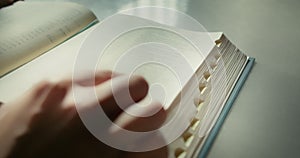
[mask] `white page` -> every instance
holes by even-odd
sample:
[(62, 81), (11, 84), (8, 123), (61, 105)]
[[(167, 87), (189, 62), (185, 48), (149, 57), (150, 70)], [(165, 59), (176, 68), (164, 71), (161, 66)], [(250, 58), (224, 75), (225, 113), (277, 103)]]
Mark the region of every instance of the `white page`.
[[(30, 62), (16, 70), (8, 74), (0, 79), (0, 100), (6, 102), (15, 98), (23, 93), (27, 89), (38, 82), (44, 79), (51, 80), (57, 80), (65, 76), (69, 76), (72, 74), (73, 68), (77, 53), (79, 51), (81, 42), (83, 42), (88, 33), (101, 24), (97, 24), (91, 28), (57, 47), (51, 50), (45, 54)], [(202, 47), (203, 53), (207, 55), (212, 48), (214, 44), (211, 39), (207, 39), (207, 37), (212, 38), (218, 39), (221, 35), (221, 33), (210, 33), (203, 36), (203, 33), (199, 33), (186, 31), (185, 36), (193, 36), (192, 38), (199, 42), (200, 46)], [(201, 60), (198, 60), (192, 56), (187, 56), (188, 61), (192, 64), (192, 67), (196, 70), (197, 66), (201, 65)], [(174, 57), (170, 57), (171, 61), (177, 62)], [(97, 42), (101, 42), (101, 37), (99, 37)], [(176, 94), (179, 92), (174, 92), (174, 96)], [(169, 87), (175, 86), (171, 84)], [(166, 80), (168, 75), (166, 73)], [(147, 78), (146, 74), (143, 75)], [(154, 49), (160, 49), (159, 47)], [(108, 66), (105, 68), (109, 68), (109, 64)], [(168, 52), (169, 50), (165, 50)], [(178, 91), (179, 89), (175, 90)]]
[[(95, 30), (86, 40), (86, 41), (90, 47), (84, 51), (91, 58), (84, 56), (78, 58), (86, 58), (86, 61), (92, 61), (83, 65), (78, 68), (86, 69), (83, 67), (87, 65), (91, 68), (95, 68), (90, 63), (98, 62), (98, 69), (108, 69), (123, 73), (143, 75), (150, 84), (155, 84), (161, 86), (160, 90), (164, 90), (165, 95), (154, 99), (164, 103), (164, 106), (167, 110), (175, 98), (200, 66), (215, 45), (215, 40), (220, 38), (223, 33), (213, 33), (189, 31), (168, 26), (156, 23), (155, 22), (132, 16), (126, 15), (116, 15), (113, 19), (102, 24), (100, 29)], [(105, 47), (105, 51), (99, 56), (102, 47)], [(126, 21), (126, 24), (120, 25), (120, 21)], [(156, 93), (160, 94), (158, 89), (153, 95)], [(98, 51), (91, 50), (92, 47)], [(94, 60), (98, 58), (98, 61)]]
[(82, 6), (72, 3), (42, 2), (18, 2), (13, 5), (0, 10), (0, 76), (17, 67), (31, 60), (41, 54), (75, 34), (81, 30), (97, 18), (91, 12)]
[(90, 28), (67, 41), (44, 54), (26, 64), (22, 66), (10, 73), (0, 78), (0, 101), (6, 102), (15, 98), (23, 93), (32, 86), (40, 81), (45, 80), (56, 81), (64, 77), (71, 75), (72, 70), (74, 61), (78, 50), (79, 50), (81, 42), (83, 41), (88, 32), (93, 29)]

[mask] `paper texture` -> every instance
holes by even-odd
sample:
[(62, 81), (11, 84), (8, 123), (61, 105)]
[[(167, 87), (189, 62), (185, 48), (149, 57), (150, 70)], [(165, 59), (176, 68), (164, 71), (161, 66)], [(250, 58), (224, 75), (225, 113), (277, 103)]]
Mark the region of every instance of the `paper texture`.
[(21, 65), (29, 61), (65, 40), (78, 32), (90, 23), (97, 18), (91, 12), (83, 7), (76, 4), (70, 3), (40, 2), (19, 2), (11, 6), (0, 10), (0, 62), (0, 76)]

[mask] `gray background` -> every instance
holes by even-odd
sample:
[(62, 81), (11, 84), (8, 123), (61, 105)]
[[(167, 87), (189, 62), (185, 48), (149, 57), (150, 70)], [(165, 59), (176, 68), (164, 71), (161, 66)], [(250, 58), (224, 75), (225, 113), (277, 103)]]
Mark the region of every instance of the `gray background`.
[(153, 5), (174, 8), (187, 13), (198, 20), (205, 26), (208, 31), (223, 31), (228, 37), (234, 43), (243, 51), (247, 54), (256, 58), (256, 63), (250, 75), (241, 91), (216, 140), (208, 156), (209, 158), (226, 157), (244, 157), (242, 158), (265, 157), (279, 158), (286, 157), (300, 157), (300, 107), (299, 103), (300, 93), (300, 76), (299, 72), (300, 66), (300, 53), (299, 49), (300, 35), (300, 0), (174, 0), (170, 1), (154, 0), (77, 0), (70, 1), (77, 2), (86, 6), (92, 10), (100, 20), (122, 9), (146, 5)]

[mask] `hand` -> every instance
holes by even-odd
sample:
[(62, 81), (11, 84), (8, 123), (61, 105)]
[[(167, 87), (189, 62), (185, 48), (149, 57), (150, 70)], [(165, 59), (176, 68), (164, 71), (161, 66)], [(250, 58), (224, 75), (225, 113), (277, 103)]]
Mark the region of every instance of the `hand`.
[(10, 5), (17, 1), (18, 0), (0, 0), (0, 8)]
[[(71, 91), (72, 80), (68, 79), (57, 83), (43, 82), (35, 86), (21, 97), (14, 101), (3, 105), (0, 109), (0, 122), (1, 126), (0, 131), (0, 158), (9, 157), (14, 158), (23, 157), (21, 158), (60, 157), (147, 157), (167, 157), (167, 151), (165, 147), (152, 151), (140, 153), (131, 152), (126, 152), (118, 150), (106, 145), (94, 137), (86, 128), (82, 122), (76, 110), (75, 104), (72, 100), (68, 102), (68, 96), (72, 96)], [(154, 103), (145, 108), (145, 112), (153, 110), (154, 107), (160, 109), (157, 113), (149, 117), (134, 117), (122, 111), (114, 99), (112, 92), (111, 81), (119, 78), (123, 76), (109, 72), (98, 72), (95, 78), (95, 83), (91, 83), (88, 78), (83, 78), (75, 81), (77, 86), (90, 87), (95, 86), (99, 103), (109, 118), (122, 128), (133, 131), (147, 131), (159, 128), (163, 123), (166, 117), (166, 113), (160, 104)], [(147, 94), (148, 86), (146, 82), (142, 77), (135, 76), (130, 78), (129, 83), (129, 88), (130, 94), (135, 102), (139, 102)], [(98, 102), (84, 107), (87, 110), (94, 106), (99, 106)]]

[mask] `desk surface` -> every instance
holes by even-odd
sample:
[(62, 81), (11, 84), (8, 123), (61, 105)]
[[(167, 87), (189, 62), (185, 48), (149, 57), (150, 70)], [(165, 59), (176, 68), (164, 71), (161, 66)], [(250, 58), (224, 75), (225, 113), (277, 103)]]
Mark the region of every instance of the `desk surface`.
[(72, 0), (84, 5), (93, 10), (100, 20), (114, 13), (121, 8), (127, 8), (145, 5), (153, 5), (171, 7), (185, 12), (197, 19), (209, 31), (222, 31), (242, 50), (247, 54), (256, 58), (256, 63), (249, 77), (240, 93), (217, 138), (209, 154), (208, 158), (231, 157), (244, 157), (242, 158), (265, 157), (279, 158), (286, 157), (300, 157), (300, 128), (299, 124), (300, 120), (300, 106), (299, 102), (300, 92), (300, 53), (299, 49), (300, 25), (300, 0), (248, 0), (174, 0), (170, 1), (152, 0), (141, 1), (135, 0), (114, 1), (96, 0)]

